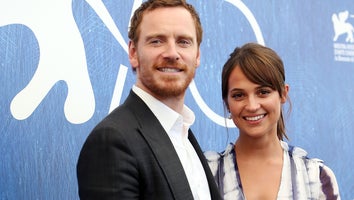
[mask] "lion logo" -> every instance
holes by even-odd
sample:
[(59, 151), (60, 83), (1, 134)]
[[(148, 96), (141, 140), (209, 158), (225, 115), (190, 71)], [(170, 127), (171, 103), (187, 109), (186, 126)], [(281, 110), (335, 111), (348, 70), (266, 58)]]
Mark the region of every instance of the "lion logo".
[(333, 41), (337, 41), (338, 37), (344, 34), (347, 34), (347, 36), (345, 40), (347, 42), (354, 43), (354, 36), (353, 38), (354, 29), (353, 25), (348, 22), (347, 21), (349, 17), (353, 17), (354, 19), (354, 15), (349, 15), (349, 12), (347, 11), (342, 11), (344, 12), (340, 12), (339, 11), (338, 16), (335, 12), (332, 16), (333, 25), (335, 34)]

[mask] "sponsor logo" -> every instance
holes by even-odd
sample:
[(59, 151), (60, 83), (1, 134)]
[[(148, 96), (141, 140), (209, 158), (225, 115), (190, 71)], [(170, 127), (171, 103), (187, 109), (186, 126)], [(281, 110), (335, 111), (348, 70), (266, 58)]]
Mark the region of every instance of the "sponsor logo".
[(354, 62), (354, 29), (353, 24), (349, 22), (351, 18), (354, 18), (354, 15), (351, 15), (348, 10), (337, 13), (339, 14), (334, 13), (332, 16), (332, 19), (334, 31), (334, 35), (333, 39), (334, 43), (333, 45), (334, 51), (334, 59), (335, 61), (346, 62)]

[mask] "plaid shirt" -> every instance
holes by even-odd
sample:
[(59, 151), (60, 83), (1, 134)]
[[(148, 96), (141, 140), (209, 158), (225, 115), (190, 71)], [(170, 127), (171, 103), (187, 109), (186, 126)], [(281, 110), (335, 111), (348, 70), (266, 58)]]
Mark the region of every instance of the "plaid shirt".
[[(331, 169), (325, 165), (324, 165), (322, 160), (307, 157), (307, 152), (304, 150), (298, 147), (289, 146), (286, 142), (280, 141), (284, 152), (283, 167), (280, 186), (277, 198), (279, 200), (310, 200), (335, 199), (340, 200), (339, 190), (335, 176)], [(219, 188), (221, 194), (225, 200), (245, 200), (238, 170), (234, 148), (234, 144), (229, 144), (224, 152), (220, 153), (210, 151), (205, 152), (208, 162)]]

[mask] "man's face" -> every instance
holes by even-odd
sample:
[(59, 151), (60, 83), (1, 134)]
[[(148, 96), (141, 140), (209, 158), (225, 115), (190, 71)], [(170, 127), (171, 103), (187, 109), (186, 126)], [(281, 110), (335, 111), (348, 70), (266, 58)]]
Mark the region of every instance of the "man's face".
[(136, 85), (160, 100), (178, 97), (183, 97), (188, 86), (194, 77), (196, 68), (200, 65), (200, 52), (196, 37), (196, 30), (193, 19), (188, 11), (181, 7), (175, 7), (171, 8), (160, 8), (144, 13), (142, 21), (139, 28), (139, 38), (137, 44), (129, 43), (129, 57), (132, 67), (136, 69), (137, 75), (137, 80)]

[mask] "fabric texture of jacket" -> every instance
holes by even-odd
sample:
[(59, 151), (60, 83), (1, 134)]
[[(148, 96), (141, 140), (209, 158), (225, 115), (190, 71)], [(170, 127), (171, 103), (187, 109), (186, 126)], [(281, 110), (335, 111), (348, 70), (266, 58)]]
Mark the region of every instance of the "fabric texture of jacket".
[[(77, 165), (77, 174), (80, 199), (92, 199), (109, 200), (117, 199), (121, 200), (130, 199), (159, 200), (193, 200), (193, 196), (181, 163), (170, 139), (158, 120), (147, 106), (132, 90), (124, 103), (113, 111), (96, 126), (88, 137), (81, 150)], [(189, 130), (189, 140), (196, 151), (204, 168), (209, 185), (212, 200), (217, 200), (221, 198), (212, 175), (202, 151), (195, 138), (192, 132)]]

